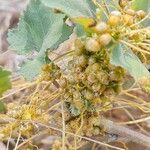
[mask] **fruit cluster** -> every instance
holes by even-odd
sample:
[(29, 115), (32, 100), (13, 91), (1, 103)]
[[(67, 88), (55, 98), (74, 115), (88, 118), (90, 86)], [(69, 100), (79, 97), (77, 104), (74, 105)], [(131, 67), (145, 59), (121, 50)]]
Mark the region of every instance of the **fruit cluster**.
[(124, 71), (125, 70), (120, 67), (116, 67), (111, 65), (110, 62), (110, 50), (105, 47), (103, 47), (104, 43), (102, 42), (102, 38), (108, 38), (108, 36), (110, 40), (104, 45), (108, 44), (107, 45), (111, 42), (111, 36), (108, 34), (104, 34), (100, 37), (92, 37), (84, 39), (85, 40), (77, 39), (74, 43), (73, 47), (74, 53), (73, 58), (68, 64), (68, 72), (66, 76), (61, 78), (60, 79), (59, 83), (62, 88), (64, 91), (64, 97), (63, 97), (71, 111), (74, 115), (78, 115), (83, 111), (96, 111), (97, 107), (98, 106), (104, 108), (105, 104), (109, 101), (110, 103), (110, 98), (115, 96), (119, 94), (121, 90), (122, 86), (122, 83), (124, 75)]
[[(108, 34), (108, 33), (112, 36), (114, 41), (117, 40), (127, 39), (133, 42), (133, 41), (138, 42), (142, 41), (142, 40), (147, 38), (150, 35), (146, 33), (144, 35), (143, 33), (134, 31), (135, 30), (141, 29), (141, 24), (139, 23), (146, 15), (146, 13), (142, 10), (135, 11), (129, 7), (121, 6), (123, 7), (120, 11), (118, 10), (113, 11), (107, 16), (108, 18), (106, 22), (102, 21), (101, 19), (97, 19), (97, 21), (96, 26), (93, 27), (93, 31), (97, 34), (99, 35), (104, 34), (103, 36), (101, 38), (101, 42), (104, 46), (108, 44), (110, 42), (111, 38)], [(99, 13), (97, 13), (97, 18), (99, 18)], [(99, 11), (98, 9), (97, 11)], [(103, 33), (107, 33), (105, 34)], [(133, 31), (135, 32), (132, 32)], [(148, 35), (145, 35), (146, 34)]]
[[(69, 117), (65, 117), (67, 130), (73, 132), (77, 131), (81, 122), (80, 118), (84, 115), (84, 121), (81, 134), (89, 136), (95, 132), (95, 135), (100, 133), (100, 125), (99, 118), (93, 115), (101, 111), (106, 111), (112, 107), (112, 99), (116, 96), (120, 94), (122, 90), (122, 86), (126, 72), (122, 67), (112, 65), (110, 62), (111, 54), (112, 49), (115, 44), (124, 41), (130, 44), (125, 46), (129, 46), (135, 53), (136, 55), (140, 55), (142, 60), (146, 57), (139, 51), (135, 51), (133, 42), (134, 43), (138, 43), (144, 41), (148, 37), (148, 33), (144, 31), (144, 35), (141, 29), (141, 24), (139, 23), (145, 16), (145, 12), (141, 10), (137, 11), (131, 10), (128, 0), (119, 0), (120, 10), (110, 12), (107, 17), (107, 19), (105, 22), (101, 20), (97, 13), (96, 23), (94, 25), (90, 26), (88, 32), (89, 32), (88, 37), (81, 38), (77, 38), (73, 44), (72, 49), (73, 53), (72, 58), (69, 62), (65, 72), (61, 71), (59, 67), (58, 67), (52, 63), (43, 67), (43, 79), (57, 81), (62, 92), (62, 99), (65, 103), (68, 111)], [(133, 45), (132, 48), (130, 45)], [(91, 121), (94, 120), (95, 122)]]

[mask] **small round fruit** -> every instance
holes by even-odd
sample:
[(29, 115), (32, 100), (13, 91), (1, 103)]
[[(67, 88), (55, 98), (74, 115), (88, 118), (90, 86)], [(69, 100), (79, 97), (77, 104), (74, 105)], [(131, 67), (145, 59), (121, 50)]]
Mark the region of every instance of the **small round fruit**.
[[(80, 73), (79, 76), (80, 80), (85, 81), (86, 80), (86, 76), (85, 73)], [(84, 82), (83, 81), (83, 83), (84, 83)]]
[(95, 75), (91, 74), (89, 74), (87, 78), (88, 82), (92, 83), (96, 82), (96, 78)]
[(110, 98), (108, 97), (112, 97), (116, 96), (116, 94), (114, 90), (112, 89), (106, 89), (104, 92), (104, 96)]
[(119, 3), (120, 7), (124, 8), (124, 7), (128, 5), (128, 0), (119, 0)]
[(76, 91), (74, 91), (73, 96), (74, 99), (80, 99), (81, 95), (80, 92)]
[(95, 27), (97, 31), (103, 33), (101, 32), (106, 32), (109, 28), (109, 26), (104, 22), (100, 22), (95, 26), (97, 27)]
[(96, 76), (98, 79), (100, 83), (107, 85), (109, 82), (109, 78), (107, 74), (105, 72), (101, 71), (99, 72), (97, 72), (97, 76)]
[(120, 16), (117, 16), (111, 15), (108, 20), (108, 24), (111, 26), (116, 26), (120, 24)]
[(99, 63), (94, 63), (92, 66), (92, 70), (93, 72), (100, 71), (101, 66), (100, 65)]
[(135, 11), (132, 9), (128, 9), (124, 12), (126, 12), (126, 14), (133, 16), (135, 15)]
[(133, 24), (134, 22), (133, 16), (131, 16), (127, 14), (125, 15), (123, 15), (123, 21), (125, 25), (129, 26)]
[(112, 11), (110, 14), (110, 15), (115, 16), (121, 16), (121, 12), (119, 11)]
[(92, 52), (98, 52), (100, 49), (100, 45), (98, 41), (94, 38), (91, 38), (87, 40), (85, 46), (87, 51)]
[(100, 83), (96, 83), (92, 85), (92, 89), (95, 93), (96, 92), (100, 91), (101, 87), (101, 84)]
[(136, 12), (137, 17), (140, 17), (138, 18), (143, 19), (144, 18), (146, 14), (143, 10), (140, 10)]
[(106, 34), (101, 35), (99, 39), (100, 44), (104, 46), (106, 46), (111, 42), (112, 38), (110, 34), (108, 33), (104, 33)]

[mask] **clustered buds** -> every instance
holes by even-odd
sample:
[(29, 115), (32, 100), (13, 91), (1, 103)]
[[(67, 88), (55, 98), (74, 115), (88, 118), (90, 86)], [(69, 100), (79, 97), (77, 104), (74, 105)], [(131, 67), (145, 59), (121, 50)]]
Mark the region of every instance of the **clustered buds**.
[(43, 81), (48, 81), (53, 80), (54, 81), (56, 79), (61, 77), (61, 75), (60, 68), (58, 66), (51, 62), (52, 63), (43, 65), (42, 69), (42, 73), (40, 77), (40, 81), (45, 80)]
[[(120, 67), (116, 67), (110, 64), (110, 51), (105, 47), (111, 42), (112, 38), (110, 34), (108, 33), (104, 33), (99, 37), (94, 37), (86, 38), (82, 40), (81, 39), (77, 39), (74, 43), (73, 47), (74, 53), (73, 58), (72, 60), (68, 62), (68, 72), (66, 76), (60, 79), (59, 83), (62, 88), (64, 91), (64, 97), (63, 97), (66, 102), (74, 106), (78, 115), (84, 110), (88, 112), (95, 112), (97, 108), (97, 106), (104, 106), (106, 102), (110, 101), (110, 98), (115, 96), (119, 94), (121, 91), (123, 78), (124, 76), (124, 71), (125, 70)], [(76, 114), (72, 114), (72, 115), (76, 115)]]

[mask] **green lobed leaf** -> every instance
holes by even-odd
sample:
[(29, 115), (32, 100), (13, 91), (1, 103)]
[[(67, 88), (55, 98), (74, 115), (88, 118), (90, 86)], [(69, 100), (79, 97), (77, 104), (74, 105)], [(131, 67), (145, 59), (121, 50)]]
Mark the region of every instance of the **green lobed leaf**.
[(124, 49), (123, 45), (119, 44), (117, 44), (112, 51), (111, 63), (116, 66), (120, 66), (126, 69), (130, 74), (132, 76), (136, 79), (134, 80), (138, 80), (144, 77), (150, 77), (150, 74), (146, 67), (142, 64), (138, 57), (130, 50), (128, 49)]
[(30, 60), (26, 62), (26, 63), (22, 65), (21, 69), (19, 71), (20, 74), (24, 76), (24, 78), (30, 81), (31, 81), (41, 72), (41, 68), (44, 63), (44, 60), (41, 60), (37, 58), (38, 59), (36, 59), (32, 61)]
[(10, 75), (12, 74), (8, 71), (4, 70), (0, 67), (0, 96), (2, 96), (2, 94), (6, 91), (11, 88)]
[(43, 5), (40, 1), (41, 0), (31, 0), (26, 10), (20, 20), (17, 28), (10, 31), (9, 30), (8, 37), (8, 41), (10, 45), (10, 48), (15, 50), (19, 53), (24, 54), (29, 54), (33, 52), (35, 49), (38, 53), (38, 56), (32, 61), (28, 61), (27, 63), (23, 65), (20, 71), (20, 72), (26, 79), (31, 80), (40, 73), (42, 64), (45, 63), (45, 52), (48, 48), (55, 49), (59, 46), (59, 44), (67, 40), (72, 32), (73, 28), (66, 25), (64, 22), (65, 15), (63, 14), (56, 14)]
[(55, 8), (60, 10), (67, 14), (70, 17), (76, 17), (80, 16), (85, 17), (94, 17), (95, 11), (95, 6), (91, 0), (41, 0), (45, 5), (51, 8)]

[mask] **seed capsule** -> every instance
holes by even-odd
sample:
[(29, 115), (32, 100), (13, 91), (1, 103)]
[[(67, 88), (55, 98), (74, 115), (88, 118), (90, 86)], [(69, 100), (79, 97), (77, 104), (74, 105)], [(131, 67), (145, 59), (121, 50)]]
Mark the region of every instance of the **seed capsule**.
[(86, 46), (85, 44), (87, 51), (92, 52), (98, 52), (100, 50), (100, 46), (99, 42), (95, 39), (93, 38), (88, 39), (86, 42)]
[(94, 127), (93, 134), (95, 135), (99, 135), (101, 132), (100, 128), (96, 127)]
[(135, 15), (135, 11), (132, 9), (127, 9), (126, 12), (126, 14), (133, 16)]
[(116, 94), (114, 90), (112, 89), (106, 89), (104, 93), (105, 97), (109, 97), (107, 98), (115, 96)]
[(81, 100), (77, 99), (75, 99), (73, 100), (74, 104), (78, 110), (82, 110), (84, 106), (84, 105)]
[(84, 81), (83, 82), (83, 84), (86, 79), (86, 77), (85, 73), (80, 73), (79, 76), (80, 80)]
[(116, 26), (120, 24), (120, 16), (116, 16), (112, 15), (109, 17), (108, 24), (111, 26)]
[(96, 83), (92, 86), (92, 90), (95, 92), (101, 91), (100, 90), (101, 88), (101, 84), (100, 83)]
[(109, 44), (111, 42), (112, 38), (110, 34), (106, 33), (107, 34), (102, 34), (104, 35), (100, 36), (99, 41), (101, 45), (105, 46)]
[(107, 74), (105, 72), (99, 71), (101, 72), (98, 72), (96, 77), (97, 77), (100, 83), (107, 85), (109, 83), (109, 79)]
[(133, 24), (134, 22), (134, 21), (133, 17), (127, 14), (125, 15), (123, 15), (123, 21), (125, 25), (129, 26)]
[(115, 16), (121, 16), (121, 12), (119, 11), (112, 11), (110, 14), (110, 15)]
[(100, 65), (99, 63), (94, 63), (92, 66), (92, 70), (93, 72), (100, 71), (101, 66)]
[(87, 80), (91, 83), (92, 83), (96, 82), (96, 78), (93, 74), (89, 74), (91, 75), (88, 75)]
[(136, 12), (136, 15), (141, 19), (143, 19), (144, 18), (146, 14), (143, 10), (140, 10)]
[(101, 22), (97, 24), (95, 28), (96, 28), (97, 31), (103, 33), (101, 32), (106, 32), (107, 31), (109, 27), (108, 26), (105, 22)]
[(76, 99), (80, 99), (81, 95), (80, 92), (76, 91), (73, 93), (73, 98)]
[(119, 0), (119, 3), (120, 7), (124, 8), (124, 7), (128, 5), (128, 0)]

